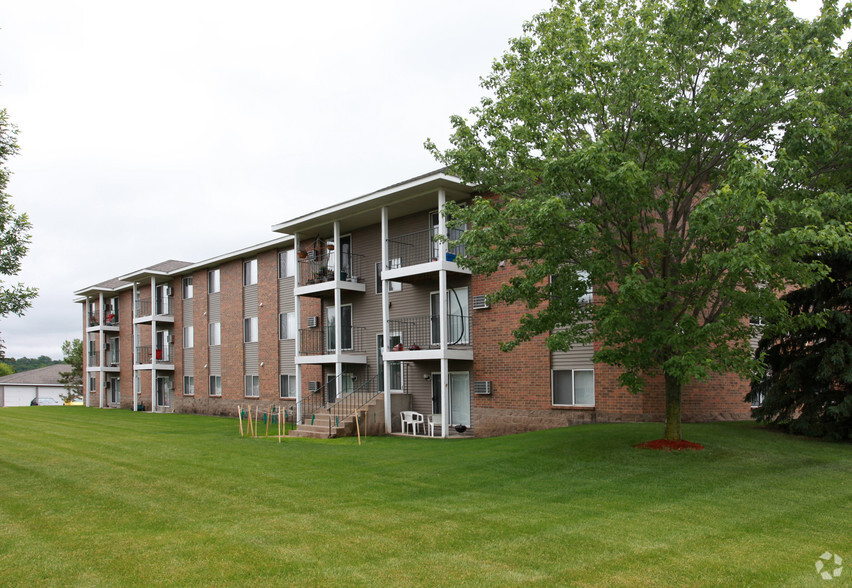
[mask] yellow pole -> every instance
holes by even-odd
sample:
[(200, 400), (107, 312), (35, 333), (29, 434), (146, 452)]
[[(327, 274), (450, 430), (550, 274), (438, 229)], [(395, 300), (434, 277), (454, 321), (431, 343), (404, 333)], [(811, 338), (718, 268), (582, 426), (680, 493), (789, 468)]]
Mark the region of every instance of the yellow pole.
[(241, 409), (240, 405), (237, 405), (239, 424), (240, 435), (242, 438), (243, 434), (243, 430), (242, 419)]

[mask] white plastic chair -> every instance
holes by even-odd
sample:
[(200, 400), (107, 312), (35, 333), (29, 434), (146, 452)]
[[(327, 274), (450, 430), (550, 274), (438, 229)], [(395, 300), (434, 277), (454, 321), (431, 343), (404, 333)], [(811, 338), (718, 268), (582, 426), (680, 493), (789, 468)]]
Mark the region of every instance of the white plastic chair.
[(406, 433), (410, 424), (412, 435), (416, 435), (418, 425), (424, 428), (424, 433), (425, 431), (424, 418), (422, 414), (412, 411), (404, 411), (400, 412), (402, 424), (402, 432)]
[(432, 414), (427, 416), (427, 420), (429, 428), (429, 435), (434, 438), (435, 434), (435, 430), (436, 424), (439, 428), (441, 425), (442, 414)]

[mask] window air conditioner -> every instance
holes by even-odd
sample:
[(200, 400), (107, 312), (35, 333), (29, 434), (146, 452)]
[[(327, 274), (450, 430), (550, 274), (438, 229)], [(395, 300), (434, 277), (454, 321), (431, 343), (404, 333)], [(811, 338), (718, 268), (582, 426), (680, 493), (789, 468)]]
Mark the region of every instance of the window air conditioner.
[(489, 304), (485, 295), (475, 295), (472, 299), (472, 308), (477, 310), (482, 309), (486, 309), (490, 308), (490, 304)]
[(308, 384), (308, 390), (312, 392), (316, 392), (320, 387), (320, 382), (318, 381), (309, 381)]
[(478, 395), (492, 395), (492, 381), (474, 381), (474, 393)]
[(167, 287), (166, 292), (168, 297), (173, 295), (173, 291), (172, 287)]
[(168, 338), (168, 343), (173, 344), (174, 342), (174, 335), (169, 335)]
[(318, 326), (319, 322), (319, 317), (317, 316), (311, 316), (307, 318), (307, 326), (310, 328), (315, 328)]

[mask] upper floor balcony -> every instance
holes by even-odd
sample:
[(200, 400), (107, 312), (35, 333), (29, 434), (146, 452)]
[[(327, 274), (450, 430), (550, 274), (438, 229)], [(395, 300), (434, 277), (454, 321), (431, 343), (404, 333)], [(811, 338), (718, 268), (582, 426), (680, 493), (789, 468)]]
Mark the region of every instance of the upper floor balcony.
[[(387, 239), (388, 257), (385, 269), (382, 273), (382, 278), (386, 280), (405, 281), (422, 278), (427, 274), (443, 270), (466, 274), (472, 273), (458, 266), (455, 259), (464, 253), (464, 245), (446, 248), (443, 243), (436, 241), (437, 231), (433, 228), (395, 236)], [(449, 229), (448, 238), (452, 241), (459, 239), (465, 231), (461, 229)]]
[(155, 318), (159, 321), (166, 321), (170, 322), (174, 320), (174, 303), (173, 296), (157, 297), (152, 305), (151, 297), (140, 298), (135, 301), (134, 318), (136, 322), (144, 322)]
[(340, 346), (337, 345), (335, 328), (332, 324), (323, 327), (303, 329), (299, 330), (300, 341), (298, 363), (332, 363), (338, 360), (338, 354), (341, 362), (350, 363), (366, 363), (366, 354), (364, 344), (366, 330), (364, 327), (341, 325)]
[(137, 346), (135, 363), (138, 365), (148, 365), (155, 366), (159, 369), (174, 369), (174, 348), (173, 344), (168, 344), (154, 349), (150, 346)]
[(103, 321), (101, 319), (100, 312), (89, 312), (87, 320), (88, 330), (93, 331), (100, 330), (117, 331), (119, 326), (118, 315), (106, 307), (104, 314)]
[(339, 257), (340, 266), (339, 271), (335, 266), (336, 261), (334, 251), (314, 249), (306, 252), (299, 252), (298, 267), (298, 280), (295, 295), (302, 295), (332, 293), (336, 288), (356, 292), (366, 292), (366, 287), (364, 281), (364, 255), (341, 251)]
[(442, 351), (439, 315), (422, 315), (388, 319), (388, 328), (392, 340), (400, 342), (387, 350), (387, 358), (396, 361), (431, 360), (445, 358), (450, 359), (473, 360), (471, 325), (471, 316), (450, 314), (447, 317), (447, 334), (446, 351)]

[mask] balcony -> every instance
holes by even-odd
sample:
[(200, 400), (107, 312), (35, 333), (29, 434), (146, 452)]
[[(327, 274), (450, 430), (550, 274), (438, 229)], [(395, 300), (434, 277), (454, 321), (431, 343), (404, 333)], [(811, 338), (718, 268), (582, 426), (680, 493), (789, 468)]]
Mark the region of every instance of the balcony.
[[(464, 246), (460, 245), (456, 247), (448, 248), (443, 258), (441, 258), (442, 245), (435, 240), (437, 232), (433, 229), (428, 229), (387, 238), (388, 258), (386, 269), (383, 273), (383, 279), (401, 280), (407, 277), (431, 273), (443, 269), (456, 272), (469, 274), (470, 272), (459, 267), (455, 262), (457, 257), (464, 254)], [(461, 229), (451, 229), (448, 233), (450, 240), (458, 240), (465, 231)]]
[(438, 314), (388, 319), (388, 329), (391, 334), (400, 338), (401, 342), (387, 351), (387, 358), (396, 361), (435, 359), (443, 358), (469, 360), (473, 359), (470, 316), (462, 315), (447, 315), (448, 325), (447, 350), (445, 354), (441, 352), (440, 335), (440, 323)]
[(136, 365), (156, 365), (159, 367), (172, 367), (174, 363), (174, 352), (173, 345), (169, 344), (168, 346), (155, 349), (152, 355), (152, 346), (136, 346)]
[[(154, 315), (160, 318), (164, 317), (173, 318), (173, 297), (169, 296), (164, 298), (157, 298), (154, 307)], [(134, 315), (136, 319), (146, 319), (152, 317), (152, 299), (149, 297), (137, 299), (135, 305), (135, 310)]]
[[(338, 351), (335, 342), (335, 330), (332, 325), (320, 328), (300, 329), (300, 352), (297, 358), (297, 363), (331, 363), (337, 360)], [(339, 353), (341, 360), (347, 363), (366, 363), (364, 344), (365, 333), (366, 329), (362, 327), (341, 327), (341, 343)]]
[(333, 251), (312, 250), (306, 253), (307, 257), (298, 261), (298, 284), (296, 294), (310, 294), (324, 292), (332, 292), (336, 288), (359, 292), (365, 292), (366, 288), (364, 284), (364, 256), (353, 253), (341, 253), (340, 259), (341, 268), (339, 272), (335, 270)]
[(88, 327), (96, 327), (100, 325), (100, 318), (99, 313), (95, 312), (88, 312)]
[(87, 368), (99, 367), (100, 363), (99, 356), (98, 354), (89, 354), (87, 357)]

